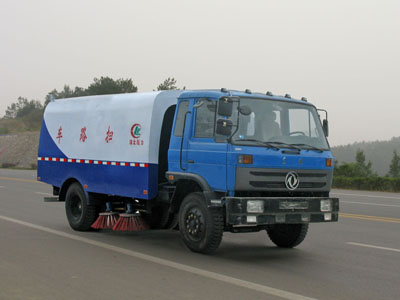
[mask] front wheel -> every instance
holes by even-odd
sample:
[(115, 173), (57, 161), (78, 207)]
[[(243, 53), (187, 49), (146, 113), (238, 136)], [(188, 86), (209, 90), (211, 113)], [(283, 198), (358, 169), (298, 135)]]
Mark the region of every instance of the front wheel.
[(91, 225), (97, 220), (98, 214), (97, 207), (92, 205), (88, 205), (87, 203), (85, 194), (80, 184), (78, 183), (74, 183), (69, 186), (66, 194), (65, 203), (66, 214), (68, 221), (70, 225), (74, 230), (81, 231), (86, 231), (91, 230)]
[(202, 193), (191, 193), (185, 197), (180, 207), (179, 216), (179, 227), (183, 241), (191, 251), (207, 254), (216, 251), (221, 242), (223, 233), (223, 216), (221, 211), (217, 209), (209, 209), (206, 204), (206, 202)]
[(304, 224), (278, 224), (272, 225), (267, 229), (267, 233), (272, 242), (279, 247), (288, 248), (292, 248), (298, 246), (305, 238), (308, 231), (308, 223)]

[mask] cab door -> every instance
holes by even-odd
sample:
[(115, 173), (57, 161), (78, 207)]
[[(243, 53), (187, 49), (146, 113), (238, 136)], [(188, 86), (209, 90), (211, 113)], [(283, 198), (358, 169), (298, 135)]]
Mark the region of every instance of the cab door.
[(197, 174), (204, 178), (212, 189), (216, 191), (227, 191), (227, 145), (226, 140), (216, 142), (215, 138), (215, 131), (216, 109), (217, 104), (216, 100), (202, 98), (195, 101), (192, 113), (192, 125), (191, 135), (188, 140), (186, 162), (187, 172)]

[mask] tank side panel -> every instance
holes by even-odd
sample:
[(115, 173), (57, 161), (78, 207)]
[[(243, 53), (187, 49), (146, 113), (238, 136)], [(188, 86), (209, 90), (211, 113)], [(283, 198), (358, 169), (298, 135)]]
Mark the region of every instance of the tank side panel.
[[(49, 104), (45, 111), (44, 118), (51, 138), (61, 151), (69, 158), (91, 159), (115, 161), (132, 161), (144, 163), (158, 163), (149, 157), (151, 124), (154, 100), (159, 93), (142, 93), (140, 94), (129, 94), (98, 96), (57, 100)], [(131, 131), (135, 124), (139, 124), (141, 128), (138, 138), (133, 137)]]
[[(38, 155), (38, 177), (44, 182), (59, 187), (69, 178), (76, 178), (83, 186), (88, 186), (85, 191), (145, 199), (154, 198), (157, 194), (157, 165), (158, 157), (151, 159), (149, 154), (151, 125), (154, 99), (160, 93), (148, 93), (139, 95), (132, 94), (89, 97), (77, 99), (59, 100), (49, 104), (46, 110), (42, 127)], [(131, 130), (134, 124), (139, 124), (141, 128), (137, 137), (133, 136)], [(107, 136), (112, 138), (107, 141)], [(108, 131), (114, 134), (108, 135)]]

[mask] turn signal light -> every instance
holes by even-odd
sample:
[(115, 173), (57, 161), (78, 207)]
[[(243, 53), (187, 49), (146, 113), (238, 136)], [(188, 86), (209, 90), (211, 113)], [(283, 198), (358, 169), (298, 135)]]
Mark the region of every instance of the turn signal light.
[(332, 159), (331, 158), (327, 158), (326, 161), (326, 167), (332, 167)]
[(238, 158), (238, 163), (241, 164), (253, 164), (253, 155), (239, 155)]

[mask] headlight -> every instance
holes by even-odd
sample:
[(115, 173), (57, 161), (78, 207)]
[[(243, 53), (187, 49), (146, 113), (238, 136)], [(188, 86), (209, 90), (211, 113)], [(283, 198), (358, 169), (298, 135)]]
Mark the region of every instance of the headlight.
[(247, 212), (250, 213), (263, 213), (264, 211), (264, 201), (258, 200), (251, 200), (247, 201)]
[(327, 212), (332, 210), (332, 203), (330, 199), (325, 199), (327, 200), (321, 200), (320, 205), (321, 212)]

